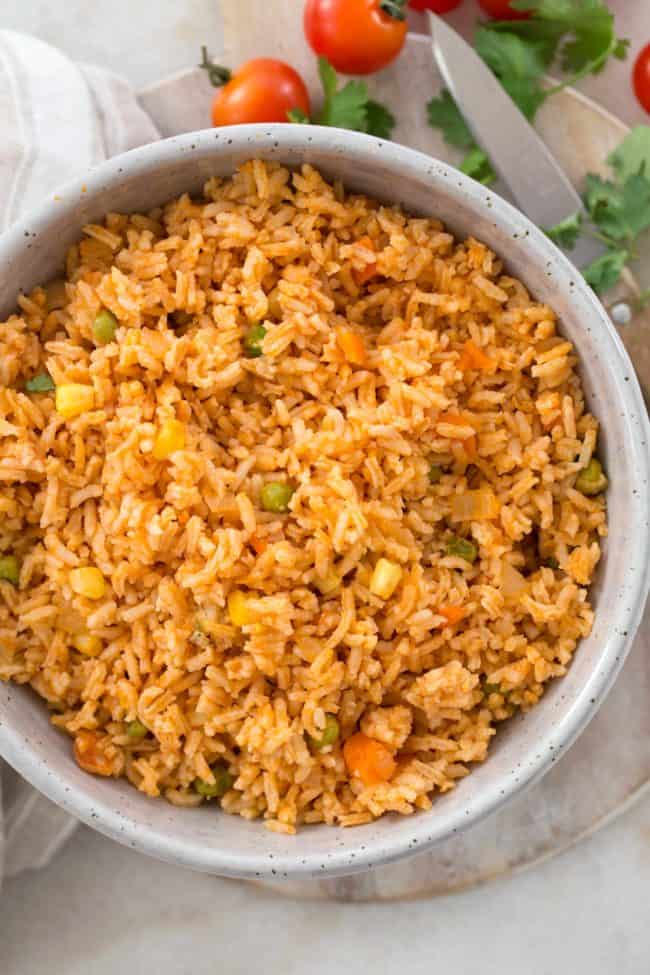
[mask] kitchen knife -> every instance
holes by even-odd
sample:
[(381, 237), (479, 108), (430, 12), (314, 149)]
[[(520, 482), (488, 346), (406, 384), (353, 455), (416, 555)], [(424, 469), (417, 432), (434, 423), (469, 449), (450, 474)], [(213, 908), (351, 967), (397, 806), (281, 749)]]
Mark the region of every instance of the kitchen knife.
[[(550, 228), (579, 211), (584, 212), (582, 200), (540, 137), (474, 49), (440, 17), (429, 14), (435, 62), (446, 86), (458, 105), (473, 135), (508, 188), (517, 206), (540, 228)], [(607, 250), (601, 242), (589, 237), (582, 237), (567, 255), (576, 266), (584, 267)]]

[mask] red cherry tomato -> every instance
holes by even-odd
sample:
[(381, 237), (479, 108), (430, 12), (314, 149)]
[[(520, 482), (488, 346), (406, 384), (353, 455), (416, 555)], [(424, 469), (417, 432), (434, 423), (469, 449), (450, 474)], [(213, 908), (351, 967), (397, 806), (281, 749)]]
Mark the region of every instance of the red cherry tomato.
[(383, 68), (396, 58), (403, 46), (407, 30), (405, 17), (407, 0), (307, 0), (304, 11), (304, 29), (307, 40), (316, 54), (327, 58), (336, 70), (347, 74), (360, 75), (370, 74)]
[(510, 0), (478, 0), (480, 6), (491, 18), (506, 20), (513, 20), (528, 19), (531, 15), (529, 12), (521, 11), (511, 8), (510, 4)]
[(462, 0), (410, 0), (410, 4), (411, 8), (417, 11), (431, 11), (437, 14), (446, 14), (459, 6)]
[(650, 114), (650, 42), (640, 51), (635, 63), (633, 71), (633, 81), (635, 93), (638, 100), (645, 110)]
[(287, 122), (287, 112), (297, 107), (309, 117), (311, 110), (310, 101), (306, 86), (298, 73), (284, 62), (267, 58), (258, 58), (247, 62), (231, 75), (229, 71), (210, 62), (204, 49), (202, 68), (206, 70), (212, 83), (218, 87), (212, 106), (212, 121), (215, 126), (262, 122)]

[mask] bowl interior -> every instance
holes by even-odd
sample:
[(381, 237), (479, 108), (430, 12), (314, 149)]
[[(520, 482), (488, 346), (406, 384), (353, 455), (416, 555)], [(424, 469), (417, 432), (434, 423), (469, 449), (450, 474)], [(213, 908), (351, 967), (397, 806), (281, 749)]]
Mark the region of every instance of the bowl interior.
[(210, 175), (229, 175), (238, 164), (256, 156), (295, 166), (308, 162), (349, 188), (401, 206), (409, 213), (438, 216), (459, 236), (474, 235), (494, 249), (537, 299), (550, 303), (561, 318), (562, 330), (577, 346), (589, 406), (602, 423), (601, 451), (610, 474), (609, 535), (594, 592), (597, 613), (593, 634), (581, 644), (566, 678), (554, 683), (534, 710), (502, 727), (492, 746), (489, 760), (445, 796), (436, 799), (431, 811), (404, 818), (389, 815), (374, 824), (347, 830), (319, 826), (302, 829), (294, 838), (270, 833), (260, 824), (221, 814), (211, 806), (189, 811), (146, 798), (124, 782), (94, 778), (80, 771), (72, 758), (69, 740), (50, 726), (46, 712), (29, 689), (0, 683), (0, 751), (27, 779), (74, 814), (109, 835), (147, 853), (202, 870), (237, 876), (344, 873), (394, 859), (446, 837), (488, 813), (545, 771), (561, 755), (597, 708), (623, 661), (639, 619), (647, 589), (648, 533), (648, 466), (647, 417), (631, 365), (600, 304), (569, 262), (520, 214), (493, 193), (444, 164), (410, 150), (353, 133), (299, 126), (245, 126), (192, 134), (149, 146), (107, 163), (68, 186), (0, 240), (0, 318), (14, 310), (16, 295), (59, 274), (67, 246), (79, 238), (81, 227), (111, 211), (144, 211), (185, 192), (196, 193)]

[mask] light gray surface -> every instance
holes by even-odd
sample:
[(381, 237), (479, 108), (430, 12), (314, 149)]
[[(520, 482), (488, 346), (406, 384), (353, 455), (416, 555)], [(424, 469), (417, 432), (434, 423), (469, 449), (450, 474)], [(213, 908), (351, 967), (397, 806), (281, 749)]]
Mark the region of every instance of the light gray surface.
[(354, 905), (317, 901), (292, 901), (237, 883), (198, 875), (140, 858), (83, 828), (66, 851), (38, 875), (11, 881), (0, 907), (0, 971), (5, 975), (215, 975), (394, 975), (400, 971), (412, 975), (647, 975), (649, 967), (648, 882), (650, 878), (650, 801), (567, 854), (514, 879), (435, 900), (385, 905)]
[[(4, 975), (111, 975), (123, 971), (154, 971), (160, 975), (249, 972), (259, 967), (268, 975), (345, 972), (410, 970), (413, 974), (443, 972), (464, 975), (554, 975), (558, 972), (601, 975), (647, 975), (650, 965), (649, 893), (650, 889), (650, 796), (618, 822), (569, 853), (532, 872), (454, 897), (401, 905), (356, 907), (318, 902), (297, 904), (237, 884), (192, 874), (135, 855), (84, 829), (46, 871), (10, 882), (0, 899), (0, 972)], [(72, 54), (122, 71), (136, 84), (147, 83), (194, 62), (196, 49), (203, 41), (219, 49), (217, 0), (11, 0), (3, 0), (0, 26), (34, 32)], [(630, 124), (645, 119), (628, 88), (629, 64), (617, 66), (581, 86)], [(650, 7), (645, 0), (612, 0), (637, 48), (650, 36)]]

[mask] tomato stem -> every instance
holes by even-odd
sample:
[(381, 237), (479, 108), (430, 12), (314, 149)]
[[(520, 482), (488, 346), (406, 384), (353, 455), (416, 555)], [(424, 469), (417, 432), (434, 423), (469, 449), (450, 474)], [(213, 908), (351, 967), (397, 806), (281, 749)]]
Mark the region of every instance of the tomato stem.
[(381, 0), (380, 5), (380, 9), (389, 16), (394, 19), (400, 21), (404, 21), (406, 18), (406, 11), (408, 0)]
[(199, 66), (207, 72), (211, 84), (215, 87), (220, 87), (226, 84), (232, 78), (232, 72), (226, 67), (216, 64), (209, 59), (206, 45), (201, 47), (202, 60)]

